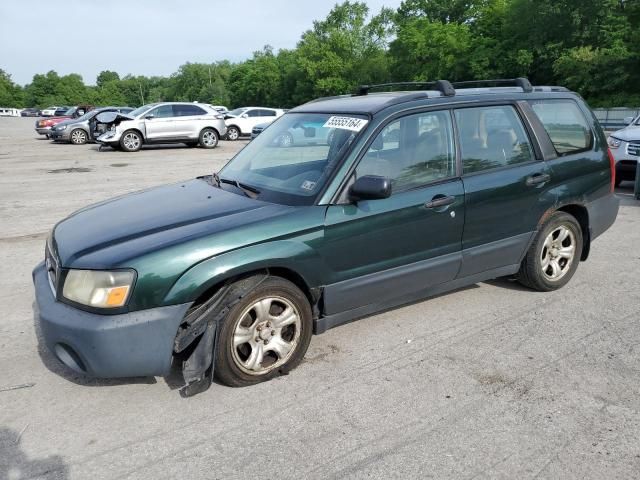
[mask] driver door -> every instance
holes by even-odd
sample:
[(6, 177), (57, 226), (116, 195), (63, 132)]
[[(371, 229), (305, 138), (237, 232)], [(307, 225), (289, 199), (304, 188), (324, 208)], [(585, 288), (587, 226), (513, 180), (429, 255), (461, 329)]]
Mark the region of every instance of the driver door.
[[(464, 219), (464, 188), (457, 169), (452, 122), (449, 110), (409, 115), (390, 122), (376, 137), (358, 163), (352, 180), (365, 175), (377, 175), (391, 179), (392, 193), (389, 198), (336, 204), (328, 207), (325, 222), (325, 239), (322, 255), (331, 272), (333, 282), (325, 287), (325, 311), (329, 315), (373, 304), (383, 306), (388, 302), (454, 279), (461, 264), (461, 247)], [(446, 199), (444, 206), (435, 200)]]
[(174, 138), (178, 135), (177, 128), (177, 123), (174, 116), (173, 105), (160, 105), (146, 114), (144, 119), (146, 134), (146, 140), (153, 142), (157, 142), (166, 139)]

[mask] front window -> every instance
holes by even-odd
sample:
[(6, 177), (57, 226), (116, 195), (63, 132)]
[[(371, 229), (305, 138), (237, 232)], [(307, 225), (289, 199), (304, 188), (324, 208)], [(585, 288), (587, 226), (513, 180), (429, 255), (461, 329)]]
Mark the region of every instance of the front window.
[(128, 115), (132, 117), (136, 117), (146, 112), (155, 106), (155, 104), (148, 104), (137, 108), (129, 113)]
[(298, 113), (284, 115), (274, 122), (232, 159), (219, 174), (222, 188), (228, 188), (231, 181), (237, 181), (239, 186), (245, 186), (252, 190), (258, 199), (270, 202), (292, 205), (309, 205), (313, 203), (332, 173), (349, 150), (355, 139), (369, 121), (362, 115), (342, 115)]

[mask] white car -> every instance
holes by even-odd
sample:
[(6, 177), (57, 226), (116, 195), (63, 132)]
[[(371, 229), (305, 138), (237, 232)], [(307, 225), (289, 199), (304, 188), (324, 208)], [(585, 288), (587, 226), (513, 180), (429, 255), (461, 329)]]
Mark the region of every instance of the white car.
[(237, 140), (241, 136), (247, 136), (251, 135), (253, 127), (260, 124), (270, 123), (285, 113), (283, 109), (279, 109), (260, 107), (241, 107), (226, 113), (225, 118), (225, 122), (227, 126), (227, 139), (233, 141)]
[(41, 116), (48, 117), (54, 116), (55, 112), (58, 108), (61, 108), (58, 106), (50, 106), (52, 107), (48, 107), (45, 109), (41, 110)]
[(610, 134), (608, 138), (608, 144), (615, 162), (615, 183), (618, 187), (621, 182), (626, 180), (631, 181), (635, 180), (637, 165), (640, 160), (640, 116), (625, 118), (626, 127)]

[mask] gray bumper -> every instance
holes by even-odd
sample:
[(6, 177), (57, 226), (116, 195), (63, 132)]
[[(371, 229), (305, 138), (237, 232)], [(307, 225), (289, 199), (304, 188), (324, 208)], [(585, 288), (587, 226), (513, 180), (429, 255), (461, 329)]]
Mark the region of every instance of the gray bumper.
[(69, 133), (68, 129), (64, 129), (66, 130), (60, 131), (51, 130), (49, 134), (51, 139), (54, 140), (61, 140), (68, 141), (70, 140)]
[(611, 193), (585, 205), (588, 212), (591, 240), (594, 239), (603, 233), (615, 222), (619, 208), (619, 199), (615, 194)]
[(40, 127), (36, 128), (36, 130), (37, 133), (42, 135), (46, 135), (51, 133), (51, 127)]
[(102, 315), (86, 312), (55, 300), (54, 296), (49, 284), (44, 263), (40, 263), (33, 271), (39, 321), (44, 341), (51, 352), (63, 363), (76, 371), (96, 377), (108, 378), (142, 376), (162, 376), (167, 374), (170, 370), (174, 339), (189, 304), (174, 305), (116, 315)]

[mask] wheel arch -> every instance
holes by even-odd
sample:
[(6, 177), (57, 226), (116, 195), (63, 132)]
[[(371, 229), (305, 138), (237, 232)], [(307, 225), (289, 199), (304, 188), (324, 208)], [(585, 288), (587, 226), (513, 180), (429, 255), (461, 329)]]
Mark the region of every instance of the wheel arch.
[(590, 229), (589, 216), (587, 208), (583, 205), (578, 203), (568, 203), (553, 209), (548, 210), (542, 217), (539, 223), (539, 227), (547, 220), (550, 215), (556, 212), (563, 212), (572, 215), (578, 222), (581, 228), (583, 240), (583, 244), (580, 259), (581, 261), (585, 261), (589, 256), (591, 240)]
[(214, 130), (218, 136), (218, 138), (220, 138), (220, 134), (219, 130), (215, 127), (210, 125), (200, 128), (202, 129), (200, 130), (198, 136), (199, 138), (202, 133), (202, 132), (208, 129)]
[(125, 130), (124, 130), (120, 138), (122, 138), (126, 133), (130, 131), (134, 131), (138, 133), (141, 137), (143, 142), (146, 142), (146, 139), (144, 133), (139, 128), (135, 127), (132, 127)]

